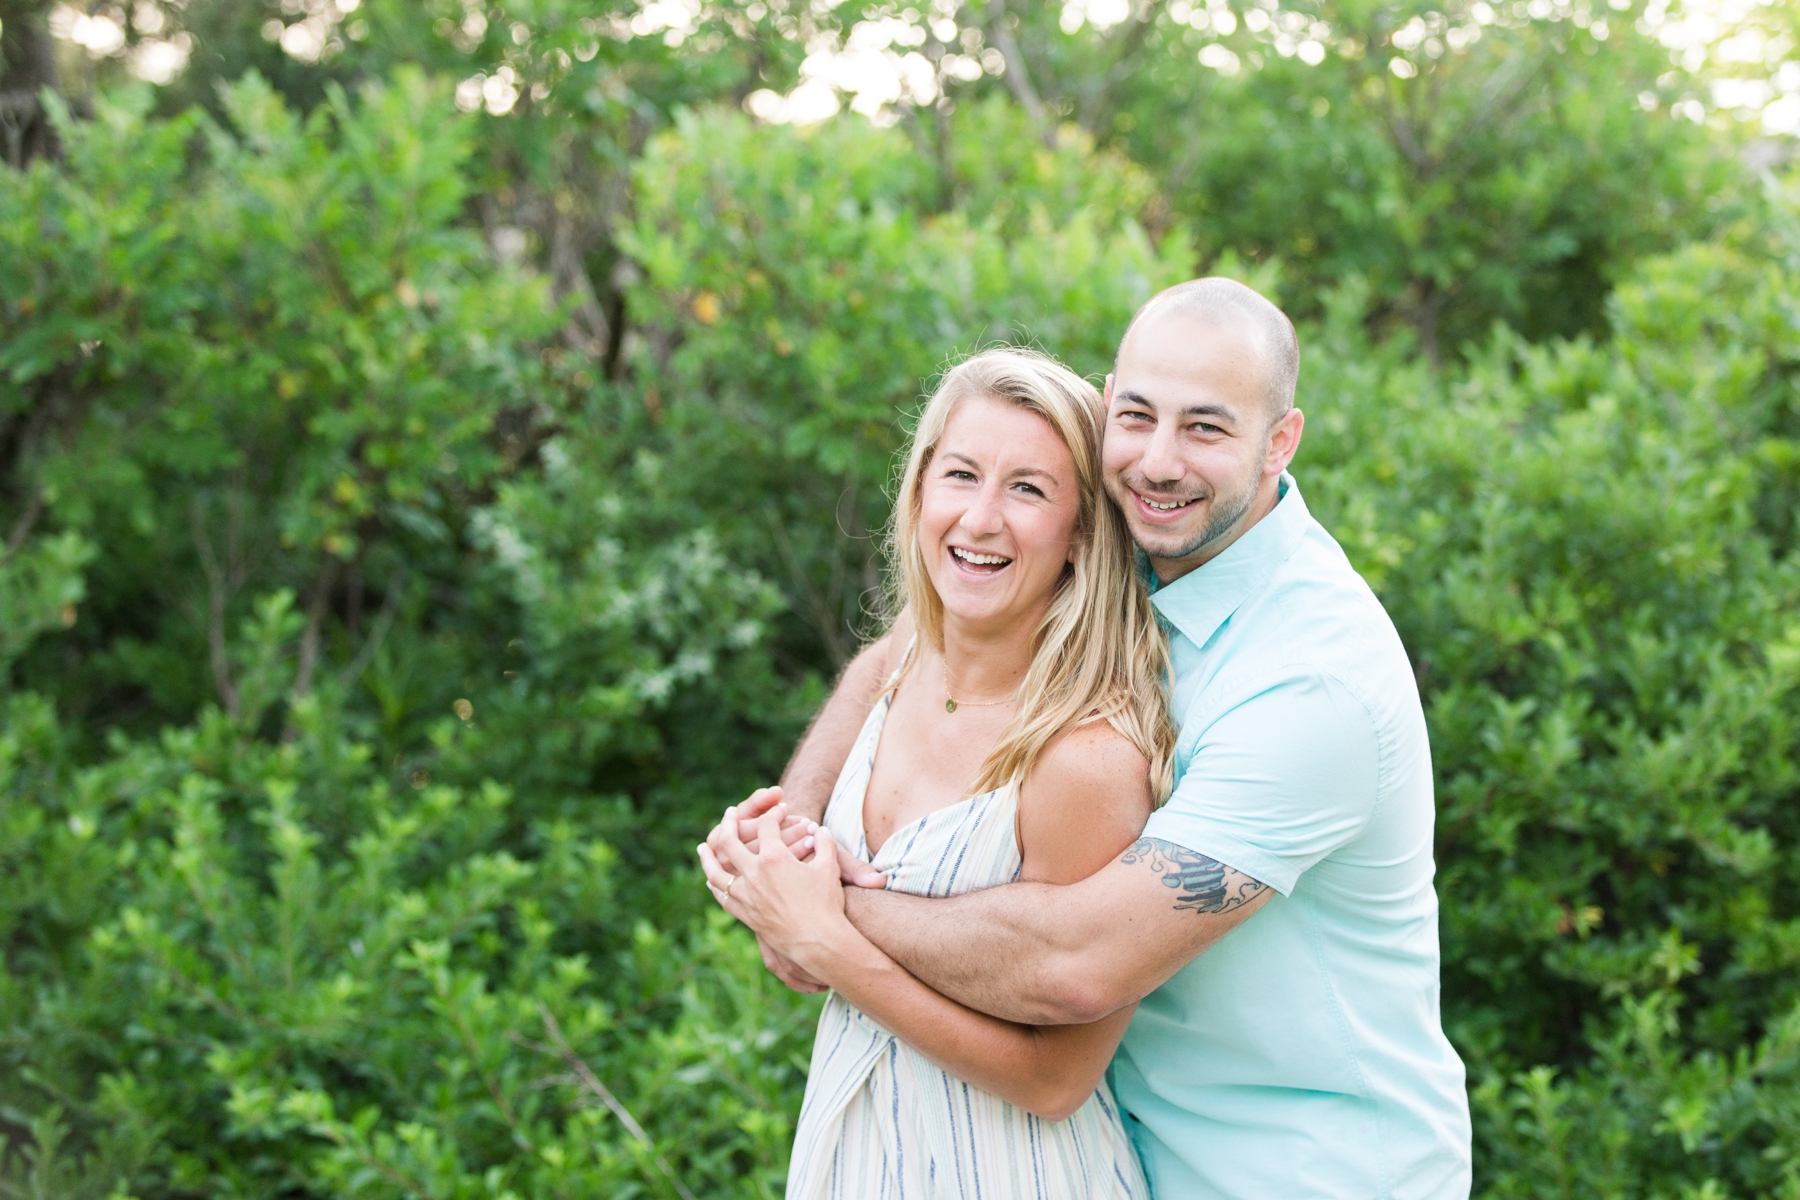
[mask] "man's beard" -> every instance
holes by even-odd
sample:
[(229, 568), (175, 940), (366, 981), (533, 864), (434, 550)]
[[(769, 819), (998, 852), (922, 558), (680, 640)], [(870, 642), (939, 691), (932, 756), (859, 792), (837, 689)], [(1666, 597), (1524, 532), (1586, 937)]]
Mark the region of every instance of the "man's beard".
[[(1212, 510), (1203, 528), (1192, 541), (1171, 552), (1151, 549), (1133, 532), (1140, 548), (1152, 557), (1169, 561), (1181, 561), (1193, 556), (1218, 539), (1229, 534), (1254, 504), (1257, 490), (1257, 477), (1253, 475), (1241, 491), (1228, 497), (1215, 493), (1212, 502)], [(1155, 494), (1152, 490), (1136, 488), (1122, 478), (1121, 483), (1142, 495), (1151, 496)]]

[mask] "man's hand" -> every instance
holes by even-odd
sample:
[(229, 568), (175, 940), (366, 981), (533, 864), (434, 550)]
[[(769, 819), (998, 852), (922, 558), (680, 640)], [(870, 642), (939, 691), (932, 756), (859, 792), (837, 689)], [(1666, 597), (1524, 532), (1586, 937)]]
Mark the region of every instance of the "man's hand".
[[(729, 873), (736, 873), (725, 850), (727, 822), (736, 822), (739, 840), (754, 854), (760, 847), (758, 826), (762, 815), (781, 801), (782, 788), (760, 788), (741, 804), (727, 809), (719, 824), (709, 833), (706, 845), (713, 853), (720, 868)], [(790, 989), (803, 994), (814, 994), (827, 990), (825, 986), (771, 947), (759, 933), (757, 940), (765, 967)], [(886, 887), (886, 875), (841, 850), (838, 857), (841, 880), (847, 885), (879, 889)], [(803, 842), (818, 832), (818, 824), (804, 817), (791, 814), (781, 826), (781, 838), (804, 861), (810, 860), (814, 850)]]
[[(887, 672), (888, 649), (893, 639), (892, 633), (862, 650), (840, 676), (831, 696), (801, 740), (782, 777), (788, 786), (790, 815), (780, 833), (789, 847), (818, 832), (817, 820), (823, 818), (834, 785)], [(784, 798), (783, 790), (759, 789), (725, 818), (739, 820), (738, 836), (752, 851), (758, 847), (756, 824), (762, 814)], [(765, 965), (789, 987), (802, 992), (822, 991), (822, 986), (758, 938)], [(843, 881), (865, 887), (885, 887), (886, 877), (845, 853), (838, 854)], [(707, 843), (719, 860), (727, 864), (722, 823), (709, 834)], [(904, 640), (911, 637), (911, 620), (903, 615), (895, 630)]]
[[(781, 787), (758, 788), (742, 803), (727, 808), (719, 823), (709, 832), (707, 843), (721, 860), (725, 862), (725, 833), (728, 822), (736, 821), (738, 838), (754, 853), (760, 848), (759, 822), (762, 815), (781, 802), (783, 793)], [(802, 816), (790, 814), (782, 821), (781, 832), (782, 840), (798, 854), (802, 853), (797, 847), (802, 840), (816, 831), (814, 823)]]
[[(760, 850), (752, 852), (738, 836), (736, 821), (726, 823), (724, 859), (715, 857), (709, 845), (697, 847), (709, 887), (723, 908), (763, 936), (777, 952), (800, 965), (809, 976), (829, 983), (830, 977), (815, 966), (820, 954), (829, 954), (832, 931), (856, 937), (843, 917), (844, 897), (834, 842), (825, 829), (790, 848), (781, 841), (778, 827), (787, 810), (778, 806), (761, 816)], [(736, 869), (724, 870), (725, 861)]]
[[(736, 821), (737, 837), (751, 853), (759, 852), (760, 818), (783, 800), (783, 790), (780, 786), (755, 790), (742, 804), (727, 809), (719, 824), (709, 834), (706, 843), (725, 871), (736, 872), (726, 852), (726, 822)], [(878, 889), (886, 888), (888, 878), (866, 862), (853, 856), (839, 847), (838, 858), (841, 879), (846, 885)], [(810, 859), (812, 850), (800, 848), (801, 841), (818, 833), (818, 823), (802, 816), (789, 814), (781, 824), (781, 838), (804, 862)]]

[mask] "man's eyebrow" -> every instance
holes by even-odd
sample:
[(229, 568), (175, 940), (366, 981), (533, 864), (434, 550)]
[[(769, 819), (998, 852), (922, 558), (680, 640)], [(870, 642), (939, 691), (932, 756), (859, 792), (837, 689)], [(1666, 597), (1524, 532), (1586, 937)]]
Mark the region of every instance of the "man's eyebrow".
[[(1182, 410), (1182, 415), (1219, 418), (1229, 422), (1235, 422), (1239, 417), (1230, 409), (1219, 405), (1201, 404), (1188, 406)], [(1153, 408), (1154, 405), (1148, 398), (1133, 390), (1127, 389), (1115, 393), (1114, 404), (1127, 404)]]
[[(1009, 477), (1015, 478), (1028, 476), (1055, 479), (1053, 473), (1040, 468), (1027, 466), (1015, 469), (1009, 473)], [(945, 458), (954, 459), (969, 466), (979, 468), (980, 464), (968, 456), (954, 451), (948, 451), (944, 453)]]
[(1234, 422), (1237, 418), (1237, 414), (1225, 407), (1217, 405), (1194, 405), (1183, 409), (1183, 415), (1192, 416), (1208, 416), (1222, 419), (1228, 422)]

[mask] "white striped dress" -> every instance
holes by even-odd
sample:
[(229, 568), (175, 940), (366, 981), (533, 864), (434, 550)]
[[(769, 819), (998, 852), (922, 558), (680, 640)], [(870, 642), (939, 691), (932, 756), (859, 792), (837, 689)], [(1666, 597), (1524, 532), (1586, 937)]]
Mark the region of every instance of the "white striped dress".
[[(949, 1075), (833, 992), (821, 1016), (786, 1187), (787, 1200), (1085, 1200), (1094, 1196), (1138, 1200), (1150, 1194), (1106, 1083), (1069, 1119), (1052, 1123)], [(1014, 822), (1018, 790), (1015, 784), (933, 812), (892, 833), (872, 862), (888, 875), (888, 888), (920, 895), (947, 896), (1015, 881), (1022, 867)], [(839, 844), (868, 859), (862, 807), (890, 699), (884, 697), (871, 712), (833, 792), (825, 823)]]

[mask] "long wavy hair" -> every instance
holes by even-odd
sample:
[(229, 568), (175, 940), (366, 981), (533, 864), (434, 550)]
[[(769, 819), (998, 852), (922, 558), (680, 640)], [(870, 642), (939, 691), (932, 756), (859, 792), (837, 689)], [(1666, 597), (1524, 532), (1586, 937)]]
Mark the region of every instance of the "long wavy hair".
[[(1168, 650), (1136, 566), (1135, 548), (1125, 521), (1103, 492), (1101, 449), (1106, 407), (1098, 390), (1052, 358), (1029, 350), (1008, 348), (976, 353), (946, 372), (920, 415), (905, 456), (888, 537), (890, 615), (911, 612), (920, 640), (942, 653), (944, 607), (929, 574), (919, 531), (923, 480), (953, 411), (968, 398), (989, 397), (1014, 404), (1045, 419), (1070, 450), (1077, 471), (1080, 499), (1075, 558), (1065, 569), (1033, 638), (1031, 664), (1019, 691), (1015, 714), (986, 758), (970, 792), (975, 795), (1024, 780), (1049, 742), (1071, 728), (1103, 719), (1148, 758), (1152, 791), (1159, 805), (1170, 791), (1175, 732), (1167, 707)], [(891, 693), (918, 661), (914, 655), (887, 685)]]

